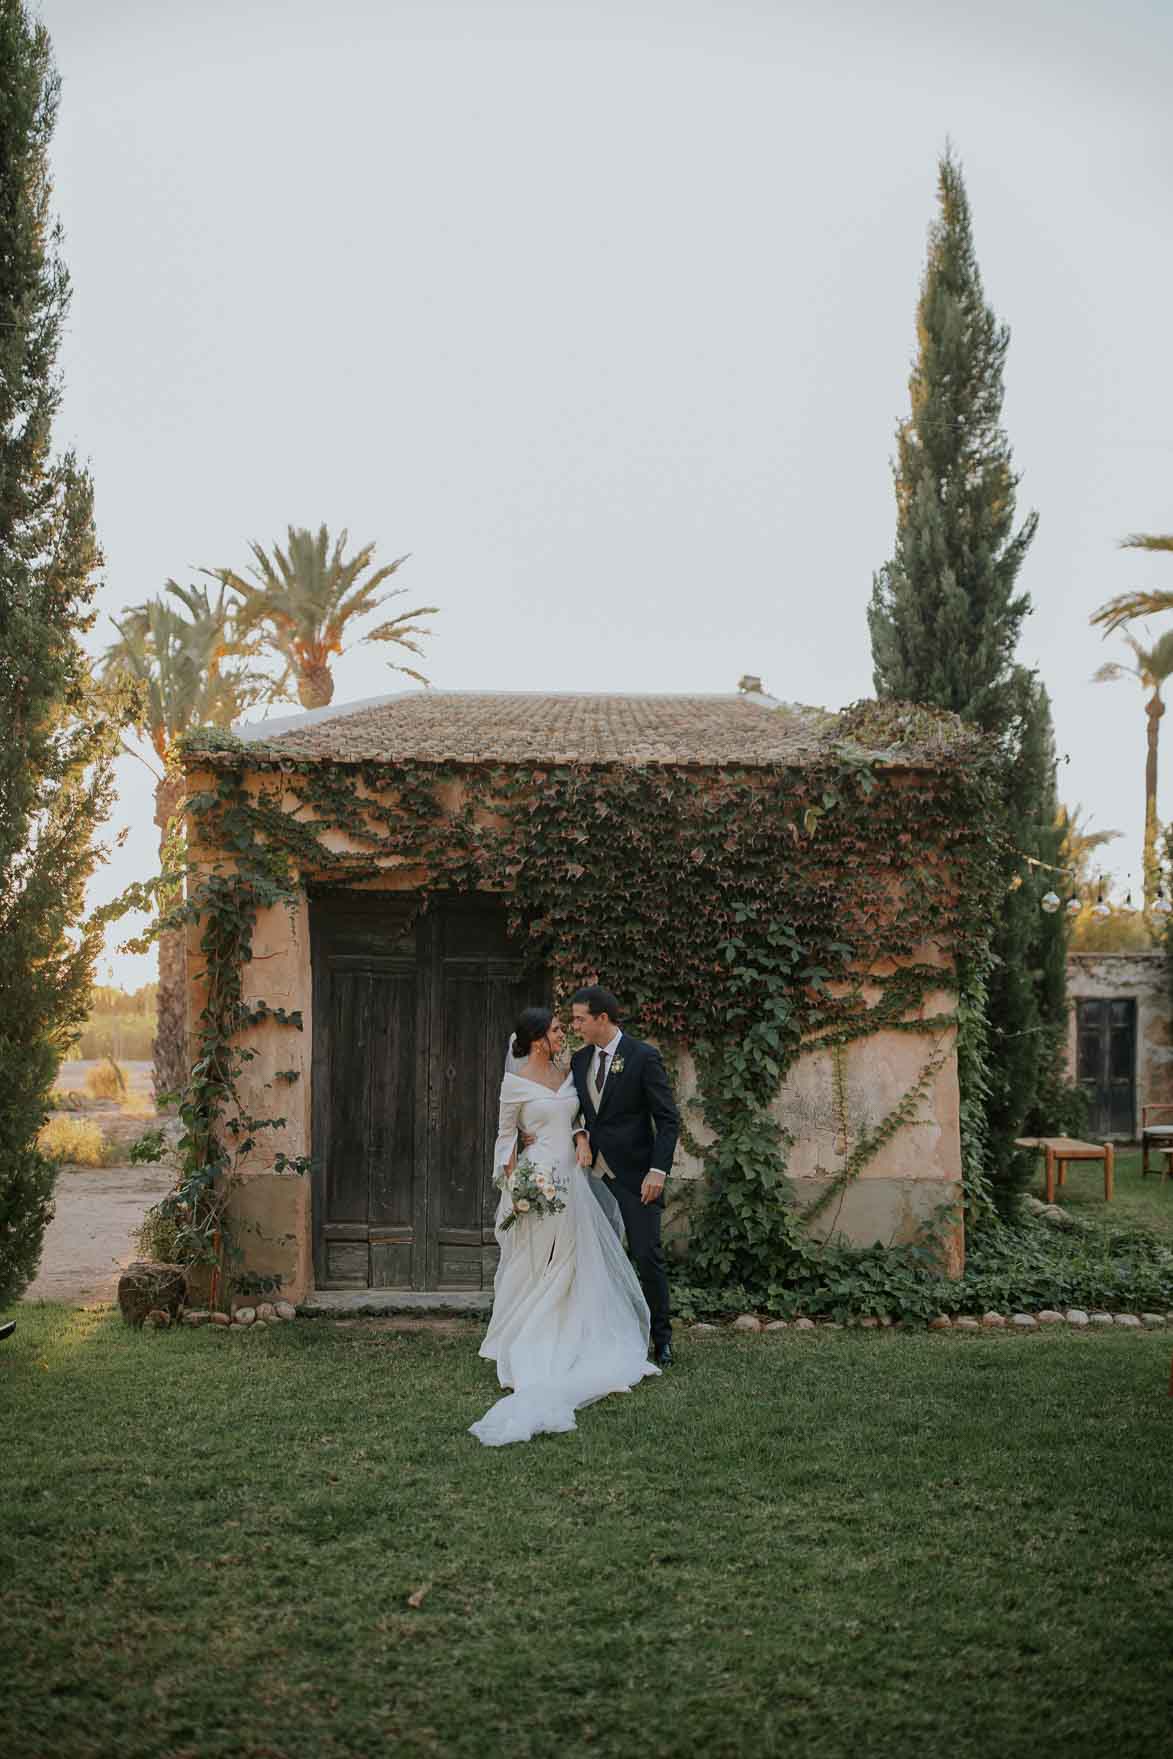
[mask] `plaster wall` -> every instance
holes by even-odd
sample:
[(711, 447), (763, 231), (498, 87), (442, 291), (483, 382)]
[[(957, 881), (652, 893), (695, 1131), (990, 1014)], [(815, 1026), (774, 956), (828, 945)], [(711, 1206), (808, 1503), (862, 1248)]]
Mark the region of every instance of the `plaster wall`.
[[(914, 1086), (931, 1059), (942, 1060), (912, 1116), (831, 1199), (810, 1224), (811, 1235), (859, 1246), (912, 1244), (931, 1232), (939, 1237), (946, 1274), (960, 1275), (964, 1267), (959, 1096), (954, 1028), (922, 1033), (889, 1029), (852, 1042), (838, 1052), (844, 1077), (837, 1098), (834, 1053), (822, 1048), (797, 1058), (770, 1110), (791, 1140), (787, 1158), (788, 1193), (801, 1213), (831, 1189), (857, 1145), (872, 1135)], [(674, 1059), (678, 1074), (678, 1100), (690, 1132), (701, 1146), (711, 1139), (703, 1124), (693, 1059), (684, 1051)], [(699, 1158), (681, 1149), (674, 1165), (674, 1178), (684, 1184), (704, 1177)], [(926, 997), (925, 1014), (950, 1012), (954, 998), (945, 991)], [(678, 1244), (686, 1235), (687, 1200), (679, 1206), (670, 1232)]]

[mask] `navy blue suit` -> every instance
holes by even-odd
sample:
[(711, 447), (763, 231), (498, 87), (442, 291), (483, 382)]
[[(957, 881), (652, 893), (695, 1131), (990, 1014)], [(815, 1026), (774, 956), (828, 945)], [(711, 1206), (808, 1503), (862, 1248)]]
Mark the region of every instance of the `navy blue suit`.
[(609, 1067), (597, 1111), (588, 1082), (599, 1048), (588, 1044), (574, 1054), (571, 1067), (590, 1142), (593, 1164), (600, 1154), (614, 1177), (608, 1182), (623, 1215), (628, 1243), (650, 1311), (652, 1340), (658, 1351), (671, 1341), (671, 1329), (668, 1284), (661, 1239), (664, 1194), (651, 1203), (644, 1204), (639, 1194), (645, 1177), (652, 1168), (669, 1175), (679, 1133), (679, 1115), (659, 1051), (644, 1042), (622, 1033)]

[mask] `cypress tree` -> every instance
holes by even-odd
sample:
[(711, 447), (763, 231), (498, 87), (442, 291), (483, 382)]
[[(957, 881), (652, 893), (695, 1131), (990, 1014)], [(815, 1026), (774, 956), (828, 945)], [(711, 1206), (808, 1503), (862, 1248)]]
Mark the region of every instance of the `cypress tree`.
[(1030, 599), (1016, 584), (1038, 523), (1032, 512), (1016, 527), (1017, 477), (1001, 420), (1008, 331), (986, 303), (974, 243), (968, 199), (959, 165), (949, 149), (939, 162), (937, 216), (932, 226), (917, 315), (918, 348), (910, 380), (910, 414), (899, 426), (895, 467), (897, 526), (893, 557), (875, 576), (868, 616), (877, 696), (948, 708), (996, 738), (1003, 767), (1001, 822), (991, 827), (1007, 848), (1007, 888), (1000, 920), (991, 926), (990, 964), (984, 976), (984, 1069), (968, 1072), (980, 1097), (981, 1127), (972, 1131), (1001, 1207), (1030, 1175), (1030, 1162), (1013, 1145), (1049, 1089), (1062, 1090), (1061, 1047), (1066, 1021), (1064, 917), (1043, 914), (1038, 903), (1056, 876), (1043, 863), (1058, 861), (1053, 737), (1047, 692), (1014, 655)]
[(94, 530), (92, 483), (72, 455), (53, 457), (50, 432), (61, 394), (55, 366), (70, 289), (51, 213), (48, 153), (60, 88), (47, 34), (18, 0), (0, 0), (0, 1306), (19, 1294), (37, 1268), (55, 1171), (35, 1146), (60, 1059), (85, 1018), (101, 933), (98, 923), (82, 921), (85, 885), (102, 851), (94, 844), (95, 828), (109, 812), (115, 729), (101, 715), (80, 636), (89, 628), (99, 554)]
[(939, 215), (930, 230), (928, 258), (917, 314), (918, 352), (910, 380), (911, 415), (898, 427), (896, 467), (897, 529), (893, 559), (875, 575), (869, 618), (877, 696), (946, 707), (988, 731), (1003, 733), (1019, 715), (1023, 696), (1013, 657), (1021, 625), (1031, 606), (1027, 594), (1015, 592), (1018, 574), (1038, 525), (1034, 512), (1014, 531), (1017, 483), (1008, 442), (1000, 426), (1003, 398), (1002, 373), (1010, 335), (986, 305), (973, 240), (968, 200), (959, 166), (948, 150), (939, 165)]

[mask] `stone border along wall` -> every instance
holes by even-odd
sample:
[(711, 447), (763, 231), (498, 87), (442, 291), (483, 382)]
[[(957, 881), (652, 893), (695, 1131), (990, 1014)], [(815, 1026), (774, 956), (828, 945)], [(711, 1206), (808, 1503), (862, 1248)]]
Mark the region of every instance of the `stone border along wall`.
[(892, 1328), (914, 1329), (945, 1330), (976, 1332), (983, 1330), (1008, 1329), (1021, 1332), (1034, 1332), (1050, 1326), (1064, 1324), (1077, 1329), (1116, 1327), (1135, 1331), (1157, 1329), (1173, 1325), (1173, 1313), (1114, 1313), (1073, 1309), (1064, 1311), (1045, 1309), (1035, 1313), (1017, 1312), (1008, 1315), (992, 1310), (978, 1316), (954, 1316), (939, 1314), (927, 1322), (894, 1320), (889, 1317), (864, 1316), (843, 1322), (819, 1320), (801, 1317), (790, 1320), (763, 1320), (755, 1314), (743, 1313), (724, 1327), (698, 1321), (687, 1328), (692, 1332), (702, 1334), (730, 1330), (753, 1334), (764, 1332)]

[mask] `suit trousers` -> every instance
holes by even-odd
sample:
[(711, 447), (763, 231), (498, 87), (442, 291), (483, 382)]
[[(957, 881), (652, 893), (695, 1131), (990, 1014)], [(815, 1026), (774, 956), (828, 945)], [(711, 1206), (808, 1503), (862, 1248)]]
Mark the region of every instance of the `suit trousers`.
[(661, 1242), (661, 1235), (664, 1200), (662, 1196), (653, 1203), (643, 1204), (638, 1189), (633, 1191), (616, 1178), (610, 1178), (607, 1183), (619, 1206), (626, 1232), (628, 1245), (650, 1313), (652, 1343), (657, 1350), (671, 1342), (670, 1298), (665, 1259)]

